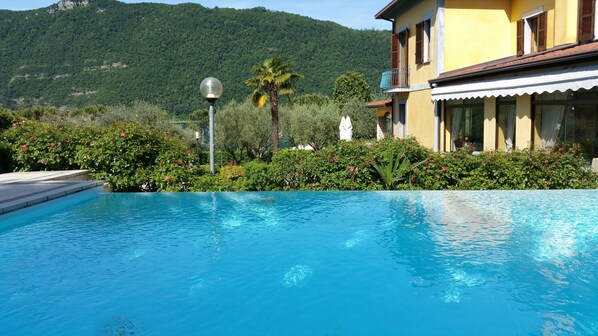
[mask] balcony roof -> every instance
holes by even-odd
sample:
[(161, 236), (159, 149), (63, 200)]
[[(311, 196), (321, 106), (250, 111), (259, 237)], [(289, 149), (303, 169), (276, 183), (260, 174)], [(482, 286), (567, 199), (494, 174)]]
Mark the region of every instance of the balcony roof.
[(422, 1), (423, 0), (393, 0), (387, 5), (379, 12), (375, 16), (376, 19), (394, 20), (398, 15), (400, 13), (406, 11)]

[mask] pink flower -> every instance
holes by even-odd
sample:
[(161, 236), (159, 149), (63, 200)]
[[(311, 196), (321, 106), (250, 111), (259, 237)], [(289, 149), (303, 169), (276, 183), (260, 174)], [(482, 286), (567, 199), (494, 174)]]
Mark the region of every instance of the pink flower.
[(51, 143), (50, 146), (51, 148), (55, 148), (56, 146), (56, 144), (55, 143)]
[(159, 166), (162, 167), (163, 165), (163, 163), (159, 163)]
[(40, 161), (39, 159), (39, 163), (42, 165), (45, 165), (45, 160), (41, 159)]
[(31, 140), (29, 141), (33, 141), (35, 138), (35, 136), (31, 135), (29, 139)]
[(416, 183), (417, 179), (415, 177), (411, 179), (412, 184), (413, 183)]
[(446, 172), (447, 170), (447, 169), (444, 165), (441, 170), (443, 171), (441, 172)]
[(318, 184), (316, 182), (312, 182), (312, 187), (314, 187)]
[(429, 163), (430, 162), (426, 161), (425, 160), (424, 165), (428, 165)]
[(165, 177), (164, 175), (164, 180), (169, 180), (170, 178), (167, 174)]
[(337, 157), (335, 157), (331, 160), (333, 160), (333, 162), (337, 162), (339, 158)]
[(13, 122), (12, 126), (13, 124), (13, 127), (15, 127), (19, 126), (19, 122), (18, 121), (14, 121), (16, 122)]
[(354, 166), (350, 166), (349, 169), (350, 172), (354, 172), (355, 171), (355, 167)]
[(322, 189), (326, 189), (327, 187), (327, 185), (326, 184), (322, 184)]
[(126, 134), (124, 131), (120, 133), (121, 137), (125, 137), (126, 135)]
[(21, 146), (22, 148), (26, 148), (27, 146), (27, 144), (22, 144)]

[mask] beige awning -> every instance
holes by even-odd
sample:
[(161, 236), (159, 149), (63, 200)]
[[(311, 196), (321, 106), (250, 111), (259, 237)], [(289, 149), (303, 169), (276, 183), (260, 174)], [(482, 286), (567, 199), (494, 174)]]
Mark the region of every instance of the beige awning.
[(509, 96), (559, 91), (564, 92), (570, 90), (576, 91), (580, 89), (589, 89), (598, 86), (598, 64), (594, 65), (557, 70), (539, 73), (527, 74), (518, 74), (507, 78), (489, 79), (459, 84), (442, 86), (436, 87), (432, 89), (432, 100), (435, 101), (443, 100)]

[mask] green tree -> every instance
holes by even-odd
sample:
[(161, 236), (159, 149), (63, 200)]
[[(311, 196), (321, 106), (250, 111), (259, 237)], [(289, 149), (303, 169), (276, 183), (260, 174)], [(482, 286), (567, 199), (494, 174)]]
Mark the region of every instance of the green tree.
[(297, 145), (309, 145), (316, 150), (319, 150), (334, 143), (338, 140), (338, 128), (341, 118), (338, 107), (334, 103), (329, 103), (322, 106), (313, 104), (307, 105), (296, 105), (289, 109), (289, 123), (288, 127), (290, 139)]
[(291, 71), (291, 63), (279, 57), (274, 57), (268, 59), (261, 64), (255, 66), (251, 69), (255, 74), (253, 77), (245, 81), (247, 85), (254, 88), (252, 95), (252, 100), (255, 105), (262, 108), (269, 99), (270, 103), (271, 117), (271, 132), (274, 152), (278, 151), (279, 145), (279, 94), (283, 94), (288, 95), (294, 92), (294, 85), (297, 80), (304, 77)]
[(318, 93), (308, 93), (310, 94), (305, 94), (297, 96), (297, 97), (292, 100), (294, 105), (313, 105), (322, 106), (327, 104), (331, 102), (331, 100), (328, 96)]
[(339, 76), (334, 83), (333, 92), (333, 100), (341, 107), (351, 99), (354, 99), (365, 102), (371, 100), (371, 91), (369, 85), (361, 72), (351, 71)]
[(269, 123), (269, 115), (266, 109), (257, 108), (249, 101), (238, 103), (234, 101), (221, 108), (216, 115), (215, 125), (216, 129), (216, 144), (219, 149), (226, 151), (237, 165), (243, 161), (246, 155), (259, 161), (263, 161), (266, 155), (270, 151), (272, 144), (268, 125)]
[(375, 109), (367, 108), (365, 102), (354, 98), (348, 100), (341, 109), (341, 115), (350, 117), (352, 122), (353, 130), (353, 138), (358, 139), (374, 139), (376, 136), (376, 127), (377, 119)]

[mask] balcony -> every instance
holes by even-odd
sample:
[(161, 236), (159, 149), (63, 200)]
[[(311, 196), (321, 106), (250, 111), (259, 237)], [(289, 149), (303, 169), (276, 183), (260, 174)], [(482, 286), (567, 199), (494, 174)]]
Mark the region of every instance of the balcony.
[(383, 72), (381, 78), (380, 88), (385, 91), (393, 89), (401, 88), (405, 89), (409, 87), (408, 80), (408, 68), (396, 68), (389, 70)]

